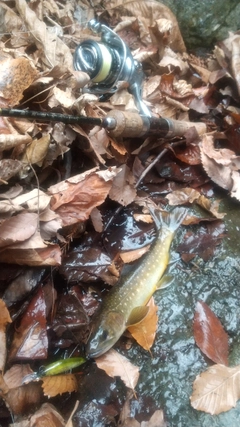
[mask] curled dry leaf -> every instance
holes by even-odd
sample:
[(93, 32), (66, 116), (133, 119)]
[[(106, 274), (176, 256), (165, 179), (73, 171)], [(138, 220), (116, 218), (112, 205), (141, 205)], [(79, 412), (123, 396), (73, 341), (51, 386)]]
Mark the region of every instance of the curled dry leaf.
[(112, 349), (106, 353), (95, 360), (98, 367), (104, 370), (108, 375), (112, 377), (119, 376), (128, 388), (134, 389), (138, 381), (139, 375), (139, 368), (131, 363), (128, 359), (120, 354), (116, 350)]
[(7, 405), (10, 409), (13, 415), (23, 415), (32, 411), (32, 408), (37, 406), (41, 402), (42, 396), (42, 392), (40, 384), (35, 382), (31, 382), (31, 383), (15, 388), (9, 390), (7, 394), (3, 396), (4, 399)]
[(42, 387), (44, 392), (44, 395), (49, 397), (53, 397), (59, 394), (61, 395), (62, 394), (67, 392), (70, 393), (76, 391), (77, 391), (78, 387), (77, 381), (75, 375), (73, 374), (64, 374), (62, 375), (57, 375), (44, 377), (41, 379), (42, 383)]
[(198, 301), (194, 317), (193, 330), (194, 328), (194, 337), (197, 344), (203, 353), (209, 358), (216, 363), (228, 365), (228, 336), (219, 320), (211, 310), (206, 303), (202, 301)]
[(155, 304), (152, 296), (148, 304), (149, 310), (147, 314), (143, 319), (143, 320), (136, 324), (128, 327), (128, 331), (132, 334), (133, 338), (146, 350), (149, 351), (153, 344), (155, 338), (157, 327), (158, 318), (157, 313), (158, 308)]
[(193, 384), (193, 392), (190, 398), (192, 406), (196, 409), (215, 415), (225, 412), (236, 406), (236, 402), (240, 397), (240, 365), (231, 368), (220, 364), (216, 364), (207, 369), (206, 371), (199, 375), (198, 375)]

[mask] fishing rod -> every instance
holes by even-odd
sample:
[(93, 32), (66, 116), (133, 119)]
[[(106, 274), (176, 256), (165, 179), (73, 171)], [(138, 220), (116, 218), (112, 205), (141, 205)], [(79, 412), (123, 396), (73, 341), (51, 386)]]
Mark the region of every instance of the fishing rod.
[(73, 63), (75, 70), (87, 72), (91, 80), (89, 86), (84, 91), (100, 95), (111, 94), (117, 91), (117, 86), (120, 81), (126, 81), (128, 84), (128, 91), (132, 94), (135, 101), (138, 112), (115, 110), (110, 111), (106, 116), (102, 118), (88, 117), (80, 115), (72, 115), (25, 110), (0, 108), (0, 116), (37, 119), (44, 121), (58, 121), (69, 124), (83, 124), (104, 127), (112, 137), (128, 137), (132, 138), (150, 135), (155, 135), (161, 137), (166, 137), (183, 136), (189, 128), (195, 127), (199, 135), (206, 132), (206, 125), (203, 123), (180, 121), (167, 118), (159, 118), (152, 116), (151, 112), (142, 100), (142, 84), (145, 76), (142, 70), (142, 65), (134, 59), (129, 48), (119, 36), (107, 26), (98, 22), (97, 20), (93, 19), (87, 24), (93, 33), (101, 35), (101, 41), (97, 42), (93, 40), (86, 40), (79, 44), (76, 49), (74, 55)]

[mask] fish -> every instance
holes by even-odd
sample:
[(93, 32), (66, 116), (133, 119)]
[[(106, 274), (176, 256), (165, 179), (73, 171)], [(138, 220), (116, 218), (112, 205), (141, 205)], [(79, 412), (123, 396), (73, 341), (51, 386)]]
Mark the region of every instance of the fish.
[(90, 358), (95, 358), (101, 356), (111, 348), (118, 340), (128, 327), (141, 321), (146, 315), (149, 309), (146, 305), (155, 291), (161, 288), (162, 279), (169, 262), (169, 257), (170, 247), (176, 231), (182, 222), (186, 215), (186, 208), (178, 207), (171, 212), (162, 212), (151, 205), (148, 207), (153, 218), (157, 229), (157, 236), (149, 251), (145, 255), (144, 257), (128, 275), (122, 277), (104, 298), (99, 310), (93, 315), (92, 329), (86, 347), (86, 355)]

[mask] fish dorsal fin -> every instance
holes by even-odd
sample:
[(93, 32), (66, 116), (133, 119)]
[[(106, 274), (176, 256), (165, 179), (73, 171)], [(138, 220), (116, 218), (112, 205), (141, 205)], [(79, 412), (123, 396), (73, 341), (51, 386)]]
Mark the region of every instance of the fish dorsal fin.
[(149, 310), (149, 307), (147, 306), (138, 306), (134, 308), (130, 314), (130, 315), (127, 322), (127, 327), (130, 326), (134, 325), (140, 322), (147, 314)]

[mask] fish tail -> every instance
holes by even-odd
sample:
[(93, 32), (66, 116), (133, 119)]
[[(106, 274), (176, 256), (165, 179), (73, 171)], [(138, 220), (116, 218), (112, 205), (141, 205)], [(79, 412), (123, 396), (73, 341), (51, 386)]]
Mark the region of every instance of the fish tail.
[(175, 209), (170, 212), (164, 212), (157, 209), (152, 206), (148, 206), (148, 207), (158, 229), (162, 227), (167, 228), (172, 232), (176, 231), (186, 216), (187, 214), (187, 209), (180, 207), (175, 208)]

